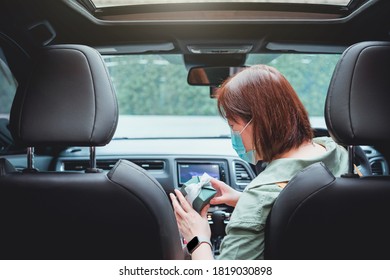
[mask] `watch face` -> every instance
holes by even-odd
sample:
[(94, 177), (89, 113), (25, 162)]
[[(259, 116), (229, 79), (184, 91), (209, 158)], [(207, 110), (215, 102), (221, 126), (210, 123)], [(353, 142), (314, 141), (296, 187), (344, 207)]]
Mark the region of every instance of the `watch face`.
[(192, 253), (192, 251), (196, 248), (199, 243), (198, 237), (196, 236), (187, 243), (187, 248), (190, 253)]

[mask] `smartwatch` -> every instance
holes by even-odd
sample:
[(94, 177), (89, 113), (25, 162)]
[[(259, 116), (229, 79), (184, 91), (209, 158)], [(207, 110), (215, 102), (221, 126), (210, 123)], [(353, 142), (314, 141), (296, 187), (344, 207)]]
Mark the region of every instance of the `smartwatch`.
[(212, 245), (209, 239), (209, 238), (202, 237), (198, 236), (196, 236), (188, 242), (186, 246), (189, 253), (192, 254), (202, 243), (206, 243), (210, 245), (211, 249), (212, 247)]

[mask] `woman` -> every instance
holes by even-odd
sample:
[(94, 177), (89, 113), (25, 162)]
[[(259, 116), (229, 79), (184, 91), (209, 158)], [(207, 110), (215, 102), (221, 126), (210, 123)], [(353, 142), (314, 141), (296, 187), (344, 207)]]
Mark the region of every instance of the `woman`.
[[(336, 177), (347, 172), (347, 152), (343, 147), (339, 146), (328, 137), (314, 138), (306, 110), (292, 87), (282, 74), (274, 68), (264, 65), (257, 65), (246, 69), (227, 80), (219, 90), (218, 101), (219, 112), (227, 120), (232, 132), (232, 141), (233, 147), (241, 158), (253, 164), (260, 160), (267, 162), (267, 167), (240, 193), (222, 182), (214, 179), (210, 182), (217, 191), (217, 195), (209, 202), (213, 204), (225, 204), (235, 207), (226, 229), (226, 235), (221, 245), (219, 259), (263, 259), (264, 243), (264, 232), (266, 220), (274, 202), (285, 184), (300, 170), (316, 162), (322, 161), (332, 172)], [(185, 240), (189, 241), (198, 238), (197, 243), (192, 252), (192, 259), (213, 259), (212, 249), (208, 241), (211, 235), (207, 219), (207, 205), (200, 214), (195, 212), (179, 191), (175, 191), (176, 195), (170, 194), (179, 228)]]

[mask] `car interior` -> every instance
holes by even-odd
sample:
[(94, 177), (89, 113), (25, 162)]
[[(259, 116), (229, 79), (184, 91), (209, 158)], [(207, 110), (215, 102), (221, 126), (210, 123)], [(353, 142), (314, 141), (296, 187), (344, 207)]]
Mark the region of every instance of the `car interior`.
[[(350, 159), (349, 173), (335, 179), (323, 164), (316, 164), (300, 172), (282, 191), (273, 208), (267, 224), (265, 258), (270, 259), (387, 259), (390, 245), (385, 219), (388, 212), (390, 143), (387, 130), (390, 53), (390, 2), (385, 0), (289, 0), (205, 1), (83, 0), (5, 0), (0, 3), (0, 179), (1, 259), (187, 259), (168, 195), (193, 177), (207, 173), (241, 192), (268, 164), (261, 161), (254, 165), (240, 159), (231, 146), (230, 128), (217, 109), (217, 88), (230, 76), (251, 65), (266, 64), (277, 68), (290, 81), (306, 108), (316, 137), (329, 136), (348, 150)], [(211, 205), (207, 218), (211, 228), (214, 257), (218, 257), (220, 245), (233, 208), (225, 205)]]

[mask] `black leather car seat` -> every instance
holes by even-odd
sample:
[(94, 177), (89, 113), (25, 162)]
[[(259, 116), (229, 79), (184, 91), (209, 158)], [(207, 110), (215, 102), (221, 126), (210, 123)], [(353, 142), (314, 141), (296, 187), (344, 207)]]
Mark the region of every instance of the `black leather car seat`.
[[(317, 163), (303, 170), (293, 178), (280, 194), (273, 207), (266, 226), (265, 258), (270, 259), (390, 259), (390, 228), (387, 222), (390, 211), (390, 176), (367, 176), (359, 177), (353, 174), (351, 163), (349, 173), (339, 178), (335, 178), (322, 163)], [(350, 147), (350, 158), (353, 153), (353, 145), (371, 145), (377, 147), (390, 145), (390, 107), (390, 42), (364, 42), (353, 45), (343, 53), (333, 75), (326, 100), (325, 117), (330, 134), (337, 143)]]
[[(21, 172), (16, 172), (6, 163), (2, 163), (0, 182), (0, 259), (183, 259), (184, 255), (175, 218), (169, 199), (160, 184), (145, 171), (129, 161), (120, 160), (107, 175), (95, 168), (95, 156), (94, 147), (107, 144), (111, 139), (116, 128), (118, 117), (118, 108), (115, 93), (106, 68), (100, 54), (90, 47), (75, 45), (59, 45), (44, 48), (36, 58), (29, 79), (21, 83), (16, 94), (11, 113), (10, 126), (15, 141), (27, 147), (29, 152), (28, 168)], [(84, 173), (68, 172), (40, 172), (33, 167), (33, 147), (58, 145), (63, 146), (91, 146), (91, 168)]]

